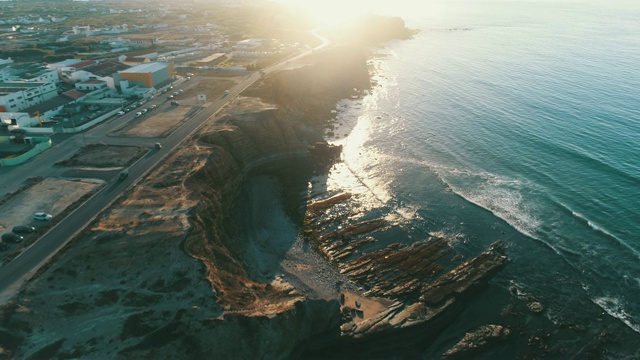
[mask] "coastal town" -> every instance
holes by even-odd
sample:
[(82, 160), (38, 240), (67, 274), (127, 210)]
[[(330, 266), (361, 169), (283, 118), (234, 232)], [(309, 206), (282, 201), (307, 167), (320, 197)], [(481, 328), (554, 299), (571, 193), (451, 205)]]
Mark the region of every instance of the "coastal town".
[[(19, 167), (75, 134), (82, 136), (83, 144), (67, 156), (98, 143), (106, 146), (120, 135), (128, 136), (128, 146), (144, 146), (148, 143), (159, 145), (166, 134), (182, 123), (176, 120), (190, 117), (224, 95), (239, 79), (281, 59), (300, 53), (309, 46), (268, 38), (246, 38), (237, 27), (215, 24), (207, 12), (196, 15), (193, 3), (187, 6), (163, 4), (157, 7), (145, 2), (134, 3), (72, 2), (77, 6), (72, 9), (62, 6), (63, 2), (52, 2), (49, 7), (31, 7), (31, 2), (7, 2), (0, 16), (0, 42), (4, 46), (0, 56), (0, 165), (3, 193), (17, 193), (26, 179), (40, 177)], [(5, 207), (2, 228), (4, 242), (0, 242), (1, 256), (7, 260), (17, 255), (38, 236), (31, 233), (48, 225), (26, 213)], [(118, 131), (104, 132), (107, 136), (86, 143), (87, 132), (94, 127), (113, 121), (126, 122)], [(46, 204), (52, 200), (31, 194), (32, 209), (52, 208)], [(128, 16), (136, 23), (105, 26), (105, 18), (124, 20)], [(224, 3), (216, 4), (216, 9), (227, 9), (244, 5), (236, 1), (232, 7)], [(140, 132), (152, 140), (145, 142), (132, 137)], [(153, 128), (152, 135), (143, 128)], [(159, 19), (165, 19), (167, 23), (158, 23)], [(86, 24), (94, 19), (97, 24)]]
[[(200, 21), (193, 19), (193, 4), (187, 10), (174, 6), (135, 8), (138, 3), (107, 4), (100, 2), (75, 2), (85, 9), (69, 15), (56, 15), (60, 8), (41, 8), (29, 9), (37, 12), (25, 14), (20, 11), (21, 7), (28, 7), (22, 2), (8, 2), (0, 23), (0, 42), (4, 46), (0, 58), (0, 129), (4, 138), (0, 146), (1, 161), (4, 166), (19, 164), (51, 145), (49, 135), (63, 133), (77, 133), (123, 112), (127, 113), (152, 98), (169, 92), (174, 84), (190, 80), (192, 75), (233, 77), (243, 75), (296, 52), (303, 46), (298, 43), (285, 43), (274, 39), (234, 38), (225, 27), (207, 22), (208, 14), (201, 15)], [(119, 16), (124, 13), (133, 15), (133, 19), (145, 19), (145, 24), (124, 24), (105, 27), (94, 25), (74, 25), (86, 21), (89, 16), (97, 18)], [(164, 18), (173, 20), (172, 24), (149, 23), (151, 18)]]

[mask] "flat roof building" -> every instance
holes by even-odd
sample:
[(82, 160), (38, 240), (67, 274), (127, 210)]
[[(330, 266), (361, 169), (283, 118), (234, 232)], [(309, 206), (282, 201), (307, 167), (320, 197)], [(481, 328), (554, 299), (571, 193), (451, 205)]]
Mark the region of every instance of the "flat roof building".
[[(118, 82), (122, 88), (134, 86), (141, 86), (149, 88), (159, 88), (168, 85), (173, 77), (174, 76), (171, 64), (162, 62), (154, 62), (150, 63), (146, 63), (134, 66), (126, 70), (118, 71)], [(127, 82), (126, 86), (122, 86), (123, 81)]]
[(16, 81), (7, 81), (5, 82), (0, 82), (0, 112), (16, 112), (41, 103), (50, 99), (58, 95), (56, 84), (51, 82), (38, 82)]

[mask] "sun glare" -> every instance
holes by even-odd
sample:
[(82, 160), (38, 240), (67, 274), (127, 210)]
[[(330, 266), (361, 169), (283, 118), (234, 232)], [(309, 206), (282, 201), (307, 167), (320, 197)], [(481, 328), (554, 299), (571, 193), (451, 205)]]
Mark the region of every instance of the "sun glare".
[(350, 23), (364, 15), (372, 13), (379, 15), (389, 15), (400, 16), (404, 14), (409, 14), (423, 8), (425, 4), (416, 5), (415, 0), (396, 0), (392, 1), (384, 0), (273, 0), (281, 3), (285, 3), (296, 7), (310, 14), (319, 27), (335, 27)]
[(292, 5), (309, 14), (319, 27), (327, 28), (335, 27), (347, 24), (355, 20), (370, 11), (367, 7), (362, 5), (367, 3), (356, 0), (276, 0), (276, 1)]
[(366, 12), (366, 9), (361, 8), (356, 1), (323, 0), (325, 1), (313, 1), (299, 2), (298, 5), (302, 5), (311, 15), (314, 20), (322, 27), (334, 27), (346, 24), (355, 20)]

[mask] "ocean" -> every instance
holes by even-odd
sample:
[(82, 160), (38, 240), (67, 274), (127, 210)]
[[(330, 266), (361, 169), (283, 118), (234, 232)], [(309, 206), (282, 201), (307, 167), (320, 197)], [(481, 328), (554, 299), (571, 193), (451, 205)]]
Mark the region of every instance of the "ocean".
[[(375, 86), (362, 97), (341, 101), (336, 108), (336, 128), (328, 140), (344, 146), (342, 161), (334, 167), (327, 181), (328, 192), (350, 191), (358, 195), (358, 213), (389, 216), (411, 229), (411, 237), (391, 240), (409, 243), (437, 233), (452, 237), (455, 250), (471, 257), (498, 239), (506, 241), (511, 262), (438, 341), (443, 347), (458, 340), (460, 335), (488, 322), (502, 321), (519, 327), (524, 340), (514, 340), (486, 358), (502, 355), (520, 356), (532, 347), (530, 334), (544, 334), (562, 357), (585, 358), (593, 348), (604, 344), (603, 333), (618, 336), (606, 357), (639, 357), (640, 331), (640, 75), (640, 2), (570, 1), (560, 2), (474, 1), (470, 2), (425, 2), (420, 11), (392, 13), (403, 17), (408, 26), (420, 31), (412, 40), (394, 41), (379, 49), (373, 61)], [(504, 309), (534, 299), (546, 307), (541, 318), (524, 315), (518, 320), (509, 320)], [(442, 350), (437, 343), (422, 354), (428, 358)]]

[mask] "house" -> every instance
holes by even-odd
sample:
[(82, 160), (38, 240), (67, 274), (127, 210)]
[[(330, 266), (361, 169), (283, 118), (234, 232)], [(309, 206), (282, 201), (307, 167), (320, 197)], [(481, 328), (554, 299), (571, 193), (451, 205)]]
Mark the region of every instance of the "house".
[[(125, 53), (119, 56), (118, 55), (118, 60), (122, 63), (127, 64), (133, 66), (143, 63), (148, 63), (153, 61), (158, 58), (158, 54), (156, 50), (150, 49), (142, 50), (130, 52)], [(135, 43), (134, 41), (130, 43)]]
[(83, 91), (83, 92), (87, 91), (91, 92), (107, 88), (107, 84), (105, 81), (101, 80), (87, 80), (76, 84), (75, 86), (76, 90)]
[(238, 41), (236, 45), (236, 49), (240, 50), (253, 49), (258, 47), (262, 45), (262, 40), (258, 39), (247, 39), (239, 41)]
[[(126, 58), (126, 55), (124, 60), (122, 60), (123, 63), (130, 66), (134, 66), (145, 63), (150, 63), (152, 59), (148, 58)], [(123, 56), (119, 57), (120, 58)]]
[(92, 31), (91, 26), (89, 25), (81, 25), (83, 26), (74, 25), (72, 28), (73, 34), (76, 35), (82, 35)]
[[(48, 64), (47, 68), (56, 70), (61, 71), (75, 71), (78, 67), (77, 65), (83, 66), (83, 65), (84, 60), (78, 59), (67, 59), (65, 60), (60, 62)], [(84, 66), (87, 66), (91, 64), (85, 64)]]
[(84, 94), (88, 98), (95, 100), (102, 99), (116, 95), (116, 89), (108, 87), (107, 81), (101, 80), (88, 80), (83, 82), (77, 83), (75, 85), (76, 90)]

